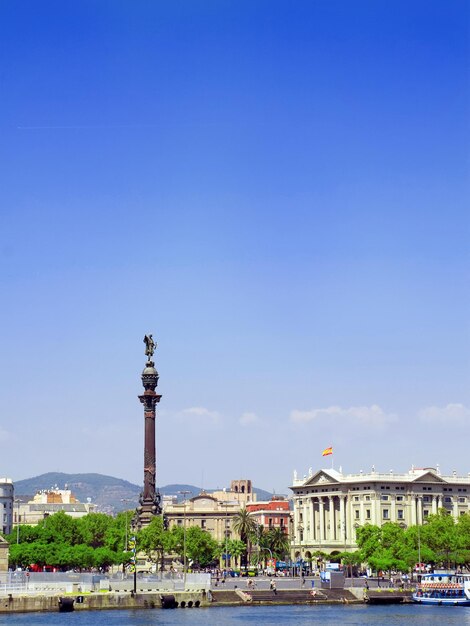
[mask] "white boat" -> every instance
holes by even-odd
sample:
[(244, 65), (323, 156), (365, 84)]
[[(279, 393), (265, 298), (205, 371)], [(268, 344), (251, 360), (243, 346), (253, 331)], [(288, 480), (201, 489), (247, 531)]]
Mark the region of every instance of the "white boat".
[(430, 573), (422, 576), (421, 579), (412, 595), (413, 601), (417, 603), (431, 605), (470, 606), (470, 574), (442, 573)]

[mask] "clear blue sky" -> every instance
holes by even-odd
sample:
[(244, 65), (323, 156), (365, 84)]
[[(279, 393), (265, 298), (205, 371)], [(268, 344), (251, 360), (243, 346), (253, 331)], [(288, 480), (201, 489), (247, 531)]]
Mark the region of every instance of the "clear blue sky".
[(102, 472), (142, 483), (143, 412), (137, 399), (144, 360), (142, 336), (151, 331), (159, 344), (156, 356), (162, 398), (158, 419), (158, 483), (185, 482), (211, 487), (227, 485), (232, 478), (251, 478), (256, 486), (286, 492), (295, 468), (301, 474), (325, 464), (320, 451), (333, 445), (335, 466), (351, 472), (441, 465), (442, 472), (470, 472), (469, 315), (469, 94), (470, 8), (467, 1), (240, 0), (28, 2), (19, 0), (0, 7), (0, 145), (1, 185), (0, 252), (1, 308), (0, 474), (20, 479), (48, 471)]

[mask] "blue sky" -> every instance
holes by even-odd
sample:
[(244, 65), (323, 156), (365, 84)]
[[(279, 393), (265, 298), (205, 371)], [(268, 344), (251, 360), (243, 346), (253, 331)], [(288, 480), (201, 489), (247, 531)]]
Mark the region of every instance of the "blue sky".
[(0, 132), (1, 200), (0, 231), (1, 328), (0, 473), (17, 480), (48, 471), (100, 472), (142, 482), (143, 413), (137, 399), (144, 360), (142, 336), (151, 331), (159, 344), (156, 357), (162, 395), (157, 428), (158, 483), (189, 482), (209, 487), (226, 486), (232, 478), (251, 478), (258, 487), (286, 492), (295, 468), (300, 474), (323, 465), (321, 450), (333, 444), (335, 465), (350, 473), (368, 469), (406, 471), (412, 464), (467, 474), (470, 427), (469, 366), (469, 5), (463, 1), (309, 1), (43, 2), (21, 1), (1, 6)]

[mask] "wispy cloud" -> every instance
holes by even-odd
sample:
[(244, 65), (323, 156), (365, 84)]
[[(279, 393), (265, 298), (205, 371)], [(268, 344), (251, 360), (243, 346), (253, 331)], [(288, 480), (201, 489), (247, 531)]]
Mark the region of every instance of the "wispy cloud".
[(189, 416), (196, 417), (203, 419), (209, 419), (214, 422), (218, 422), (220, 418), (220, 414), (216, 411), (212, 411), (204, 407), (191, 407), (181, 411), (181, 415), (185, 416)]
[(252, 412), (246, 412), (241, 415), (239, 422), (242, 426), (247, 426), (255, 423), (259, 421), (259, 419), (258, 415)]
[(470, 409), (459, 403), (450, 403), (443, 407), (432, 406), (421, 409), (418, 415), (421, 421), (435, 424), (449, 422), (461, 424), (470, 419)]
[(372, 405), (370, 406), (361, 406), (345, 408), (338, 406), (332, 406), (325, 408), (317, 408), (306, 411), (296, 410), (291, 411), (290, 416), (290, 420), (295, 423), (304, 423), (314, 421), (333, 420), (338, 421), (347, 419), (356, 423), (379, 426), (396, 421), (396, 416), (390, 413), (386, 413), (379, 405)]

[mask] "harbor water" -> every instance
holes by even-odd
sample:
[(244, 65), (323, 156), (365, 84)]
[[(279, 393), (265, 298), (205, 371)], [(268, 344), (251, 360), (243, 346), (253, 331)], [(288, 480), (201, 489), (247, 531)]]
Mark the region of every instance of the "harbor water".
[(259, 606), (219, 607), (165, 610), (160, 609), (146, 610), (78, 611), (66, 614), (62, 613), (33, 613), (0, 615), (0, 626), (155, 626), (175, 626), (179, 625), (202, 626), (209, 624), (216, 626), (259, 626), (305, 626), (315, 624), (323, 626), (382, 626), (420, 626), (439, 625), (445, 622), (446, 626), (470, 626), (470, 607), (439, 607), (408, 605), (374, 606), (361, 605), (347, 606), (330, 605), (302, 606)]

